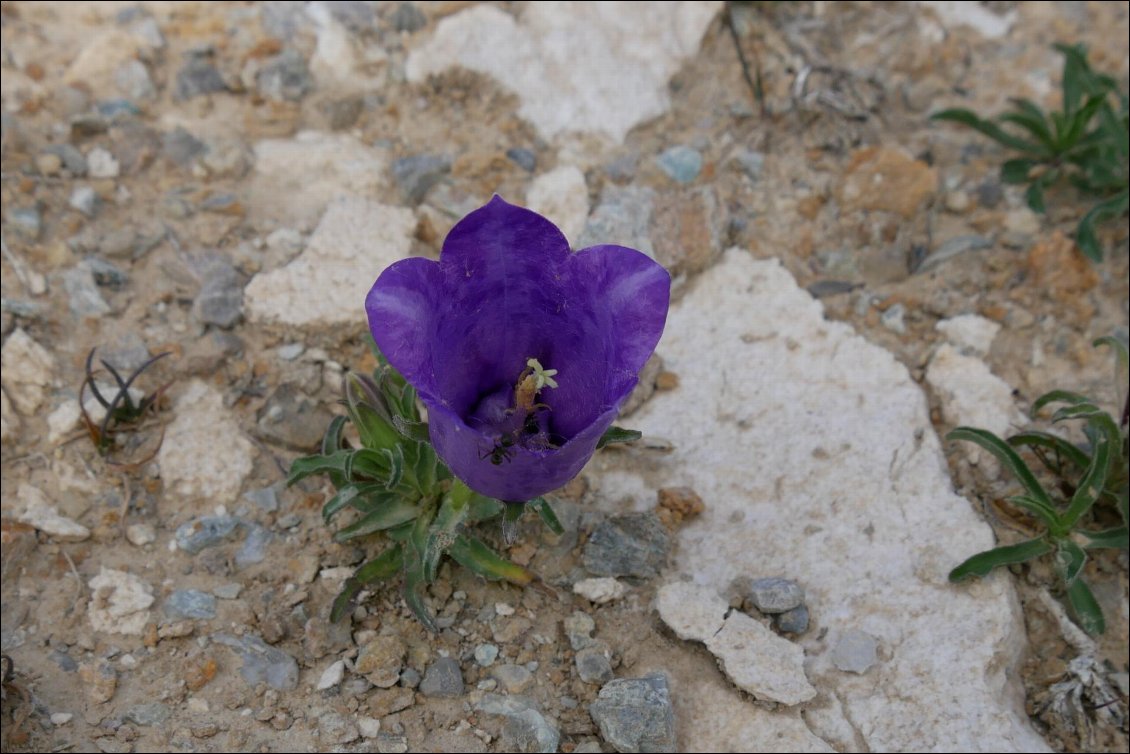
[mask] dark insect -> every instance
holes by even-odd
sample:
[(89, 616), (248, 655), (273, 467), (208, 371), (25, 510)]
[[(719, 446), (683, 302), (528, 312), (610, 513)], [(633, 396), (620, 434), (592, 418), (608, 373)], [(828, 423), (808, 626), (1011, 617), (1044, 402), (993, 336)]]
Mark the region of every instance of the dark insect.
[(528, 435), (538, 435), (541, 431), (535, 413), (529, 413), (526, 418), (523, 427), (523, 432)]
[(502, 464), (503, 460), (510, 461), (513, 453), (512, 447), (515, 443), (514, 437), (510, 434), (503, 434), (499, 439), (491, 450), (481, 455), (480, 458), (485, 459), (489, 457), (492, 464), (497, 466)]

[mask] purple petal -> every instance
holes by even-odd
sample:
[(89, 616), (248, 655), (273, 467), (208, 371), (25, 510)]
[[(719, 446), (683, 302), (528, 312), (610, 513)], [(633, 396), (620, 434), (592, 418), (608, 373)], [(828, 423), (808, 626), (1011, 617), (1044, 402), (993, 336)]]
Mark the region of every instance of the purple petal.
[(442, 299), (442, 276), (437, 262), (421, 258), (411, 258), (398, 261), (384, 270), (372, 287), (366, 299), (366, 308), (371, 332), (379, 349), (389, 361), (418, 391), (425, 402), (431, 403), (440, 399), (436, 386), (432, 343)]
[(504, 501), (525, 502), (563, 486), (578, 474), (593, 454), (600, 438), (615, 419), (618, 409), (611, 409), (559, 448), (541, 451), (514, 447), (495, 465), (489, 456), (495, 441), (466, 425), (462, 418), (445, 409), (429, 412), (430, 439), (436, 451), (456, 476), (478, 493)]

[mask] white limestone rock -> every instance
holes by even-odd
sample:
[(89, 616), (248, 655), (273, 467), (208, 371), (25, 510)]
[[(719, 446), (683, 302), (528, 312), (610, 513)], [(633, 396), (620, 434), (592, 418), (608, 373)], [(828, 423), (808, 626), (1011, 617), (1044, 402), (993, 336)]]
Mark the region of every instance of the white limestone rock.
[(777, 635), (760, 623), (744, 613), (730, 610), (726, 602), (715, 593), (689, 582), (675, 582), (661, 587), (657, 595), (657, 606), (661, 618), (681, 639), (701, 641), (720, 662), (723, 670), (737, 686), (759, 700), (794, 705), (812, 699), (817, 693), (804, 674), (804, 650), (798, 645)]
[(357, 197), (336, 199), (328, 208), (301, 254), (284, 267), (257, 275), (245, 288), (245, 306), (249, 319), (253, 322), (327, 328), (345, 325), (359, 328), (365, 320), (363, 301), (374, 281), (385, 267), (409, 254), (416, 223), (414, 214), (408, 209), (381, 204)]
[(254, 147), (255, 165), (250, 187), (249, 205), (252, 209), (252, 219), (261, 222), (274, 222), (293, 228), (308, 229), (315, 224), (331, 200), (340, 196), (375, 196), (383, 185), (387, 164), (386, 153), (370, 147), (350, 135), (305, 130), (290, 139), (270, 139), (259, 141)]
[(962, 354), (958, 348), (948, 343), (941, 345), (930, 359), (925, 376), (927, 382), (940, 399), (943, 418), (948, 424), (955, 426), (963, 425), (981, 428), (1003, 437), (1026, 424), (1026, 419), (1016, 406), (1012, 394), (1012, 388), (1003, 380), (992, 373), (988, 365), (979, 358)]
[(536, 177), (527, 192), (526, 207), (544, 216), (559, 227), (571, 244), (575, 243), (583, 231), (589, 214), (589, 197), (584, 175), (580, 169), (572, 165), (565, 165)]
[(935, 327), (950, 343), (969, 354), (983, 357), (987, 355), (997, 334), (1001, 330), (1001, 325), (980, 315), (970, 314), (964, 314), (939, 321)]
[(573, 592), (596, 604), (604, 604), (618, 600), (626, 594), (628, 589), (624, 583), (612, 577), (594, 577), (580, 580), (573, 585)]
[(520, 115), (530, 121), (546, 139), (567, 132), (598, 132), (619, 143), (634, 126), (662, 114), (669, 108), (667, 82), (685, 60), (697, 52), (702, 36), (722, 4), (718, 2), (612, 2), (602, 3), (542, 2), (527, 4), (518, 20), (493, 5), (479, 4), (441, 20), (430, 40), (411, 52), (406, 64), (407, 79), (416, 83), (456, 65), (492, 76), (521, 98)]
[(137, 576), (124, 571), (102, 567), (99, 574), (91, 579), (89, 583), (92, 595), (88, 608), (88, 618), (93, 629), (99, 632), (126, 635), (141, 635), (150, 618), (149, 607), (155, 602), (151, 586)]
[(252, 471), (254, 447), (245, 436), (229, 410), (224, 407), (222, 394), (201, 380), (192, 380), (176, 402), (176, 417), (168, 427), (157, 459), (166, 488), (181, 497), (205, 500), (211, 505), (234, 504), (245, 477)]
[[(1016, 667), (1025, 643), (1022, 619), (1008, 577), (998, 575), (967, 585), (949, 585), (947, 572), (965, 558), (994, 545), (991, 530), (969, 502), (955, 495), (922, 390), (891, 354), (860, 337), (846, 324), (824, 321), (821, 306), (775, 261), (755, 261), (743, 250), (730, 249), (717, 264), (689, 283), (685, 297), (672, 308), (660, 348), (667, 368), (681, 376), (678, 389), (657, 394), (632, 417), (631, 428), (673, 441), (674, 451), (659, 458), (642, 450), (605, 451), (591, 464), (598, 499), (647, 505), (662, 486), (689, 485), (712, 503), (703, 514), (678, 532), (676, 568), (702, 589), (722, 593), (735, 575), (778, 573), (806, 585), (806, 603), (818, 628), (799, 639), (807, 654), (806, 675), (827, 702), (806, 707), (804, 719), (811, 731), (837, 750), (897, 750), (1048, 751), (1026, 717)], [(684, 716), (681, 736), (706, 751), (744, 749), (739, 721), (714, 721), (706, 714)], [(851, 629), (874, 637), (882, 654), (864, 675), (841, 672), (831, 663), (831, 639)], [(794, 737), (794, 721), (780, 714), (762, 716), (760, 738), (771, 741), (774, 727)], [(733, 713), (753, 716), (751, 704), (736, 704)]]
[(55, 367), (55, 359), (45, 348), (32, 339), (24, 329), (18, 327), (10, 334), (0, 350), (0, 380), (8, 397), (18, 411), (25, 416), (34, 415), (44, 400), (47, 390), (51, 386)]
[(91, 534), (90, 530), (72, 519), (60, 514), (55, 506), (41, 490), (29, 484), (20, 483), (17, 493), (17, 508), (16, 519), (41, 531), (60, 541), (76, 542), (88, 539)]

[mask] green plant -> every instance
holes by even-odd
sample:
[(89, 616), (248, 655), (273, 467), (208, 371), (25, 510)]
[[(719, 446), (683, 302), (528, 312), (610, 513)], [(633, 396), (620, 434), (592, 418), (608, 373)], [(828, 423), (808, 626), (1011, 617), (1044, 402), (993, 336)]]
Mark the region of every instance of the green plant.
[(1095, 231), (1096, 223), (1126, 214), (1130, 200), (1128, 165), (1130, 161), (1130, 122), (1127, 93), (1118, 91), (1114, 78), (1092, 71), (1084, 46), (1056, 44), (1056, 48), (1064, 55), (1062, 82), (1062, 110), (1045, 113), (1039, 106), (1027, 99), (1012, 99), (1013, 109), (990, 120), (983, 119), (968, 109), (950, 109), (934, 114), (932, 119), (959, 123), (970, 127), (1021, 155), (1003, 162), (1000, 173), (1002, 182), (1010, 184), (1027, 184), (1026, 201), (1034, 212), (1045, 213), (1045, 190), (1062, 179), (1066, 179), (1085, 195), (1097, 200), (1077, 225), (1076, 242), (1085, 255), (1098, 262), (1104, 256)]
[[(377, 556), (357, 568), (331, 606), (332, 622), (344, 616), (363, 587), (403, 574), (405, 602), (424, 625), (434, 631), (438, 628), (424, 601), (423, 588), (434, 581), (444, 555), (483, 578), (526, 586), (537, 579), (530, 571), (503, 558), (470, 530), (473, 525), (501, 517), (503, 539), (511, 543), (516, 535), (519, 518), (531, 508), (554, 533), (564, 533), (560, 523), (544, 496), (525, 503), (505, 503), (473, 492), (443, 465), (429, 442), (428, 425), (421, 421), (415, 390), (396, 370), (383, 361), (372, 377), (351, 372), (344, 380), (345, 416), (334, 417), (324, 437), (320, 453), (295, 460), (290, 469), (288, 485), (313, 475), (326, 474), (337, 492), (323, 507), (322, 516), (327, 524), (348, 508), (356, 512), (354, 520), (338, 530), (333, 538), (340, 543), (368, 535), (379, 535), (387, 544)], [(613, 427), (606, 434), (606, 443), (636, 440), (640, 434)], [(361, 446), (354, 448), (344, 436), (347, 424), (354, 426)]]
[[(143, 457), (129, 462), (111, 459), (112, 454), (119, 446), (123, 431), (135, 432), (139, 429), (146, 417), (157, 411), (168, 384), (163, 385), (155, 391), (144, 395), (135, 402), (131, 390), (138, 377), (158, 361), (171, 354), (165, 352), (150, 358), (125, 378), (107, 360), (99, 359), (103, 367), (113, 378), (116, 390), (108, 400), (104, 395), (96, 379), (99, 371), (92, 366), (96, 348), (88, 353), (85, 363), (85, 377), (80, 387), (79, 394), (80, 415), (87, 433), (99, 454), (113, 465), (128, 468), (136, 468), (152, 459), (160, 449), (164, 436), (163, 426), (154, 448)], [(103, 411), (101, 420), (96, 422), (87, 411), (85, 400), (87, 387)]]
[[(1128, 482), (1130, 475), (1130, 445), (1127, 430), (1130, 413), (1130, 395), (1125, 402), (1119, 422), (1085, 395), (1056, 389), (1035, 400), (1032, 409), (1033, 417), (1048, 404), (1065, 404), (1052, 414), (1052, 423), (1082, 419), (1086, 443), (1079, 447), (1052, 433), (1030, 430), (1010, 437), (1007, 442), (984, 430), (960, 426), (949, 434), (947, 439), (971, 441), (995, 456), (1024, 488), (1023, 493), (1008, 498), (1008, 502), (1032, 515), (1046, 531), (1038, 537), (976, 554), (953, 569), (948, 578), (955, 582), (974, 576), (985, 576), (997, 567), (1020, 563), (1053, 553), (1055, 568), (1078, 623), (1092, 635), (1105, 631), (1105, 623), (1100, 606), (1082, 576), (1089, 549), (1127, 548), (1130, 522)], [(1084, 516), (1099, 502), (1115, 507), (1122, 524), (1101, 530), (1083, 529)], [(1014, 448), (1028, 448), (1058, 483), (1053, 491), (1048, 491)], [(1120, 385), (1126, 385), (1128, 353), (1126, 341), (1110, 336), (1095, 341), (1095, 345), (1107, 345), (1118, 353)]]

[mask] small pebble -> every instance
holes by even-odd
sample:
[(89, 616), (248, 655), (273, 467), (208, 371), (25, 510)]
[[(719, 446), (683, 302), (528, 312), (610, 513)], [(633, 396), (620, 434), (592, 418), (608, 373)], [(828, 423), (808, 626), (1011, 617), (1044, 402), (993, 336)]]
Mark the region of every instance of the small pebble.
[(781, 578), (760, 578), (751, 581), (742, 587), (746, 597), (756, 609), (765, 614), (781, 613), (795, 608), (804, 603), (804, 590), (793, 581)]
[(126, 537), (129, 542), (134, 545), (140, 547), (153, 543), (157, 537), (155, 529), (152, 525), (139, 523), (129, 525), (126, 530)]
[(338, 660), (326, 668), (321, 675), (315, 689), (321, 691), (339, 686), (344, 678), (345, 665), (344, 661)]
[(499, 654), (499, 648), (493, 644), (485, 643), (477, 646), (474, 651), (474, 656), (476, 663), (483, 667), (490, 667), (495, 661)]
[(809, 621), (809, 612), (807, 606), (802, 605), (774, 616), (774, 620), (778, 629), (782, 632), (786, 633), (799, 634), (804, 632), (808, 629)]
[(450, 657), (441, 657), (433, 662), (427, 669), (423, 679), (419, 686), (419, 691), (426, 696), (448, 698), (461, 696), (464, 691), (464, 684), (461, 669), (458, 661)]
[(831, 658), (834, 665), (842, 671), (863, 674), (877, 662), (877, 655), (878, 641), (872, 636), (864, 632), (852, 629), (843, 633), (832, 652)]
[(694, 181), (701, 171), (703, 160), (701, 153), (694, 149), (683, 145), (678, 145), (665, 150), (657, 159), (660, 168), (672, 179), (679, 183), (685, 184)]

